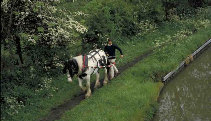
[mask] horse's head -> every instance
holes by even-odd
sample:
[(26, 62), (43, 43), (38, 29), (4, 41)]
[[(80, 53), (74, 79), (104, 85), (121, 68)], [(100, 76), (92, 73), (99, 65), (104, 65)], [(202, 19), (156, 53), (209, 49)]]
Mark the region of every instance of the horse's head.
[(64, 63), (63, 73), (66, 74), (67, 72), (68, 80), (68, 81), (72, 82), (72, 79), (74, 75), (78, 73), (78, 67), (77, 62), (76, 62), (72, 59), (67, 61)]

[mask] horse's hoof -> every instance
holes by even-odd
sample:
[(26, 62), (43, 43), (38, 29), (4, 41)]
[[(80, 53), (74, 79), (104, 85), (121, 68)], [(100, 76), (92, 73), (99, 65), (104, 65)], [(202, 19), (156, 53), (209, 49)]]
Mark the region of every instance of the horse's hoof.
[(68, 82), (72, 83), (72, 79), (70, 78), (68, 78)]
[(103, 84), (106, 85), (109, 83), (107, 81), (103, 81)]
[(121, 73), (118, 72), (116, 73), (115, 73), (114, 77), (116, 77)]
[(89, 98), (91, 96), (91, 92), (90, 94), (86, 94), (85, 97), (85, 98)]
[(86, 88), (81, 88), (82, 93), (83, 92), (86, 92)]
[(115, 77), (110, 77), (109, 80), (111, 80)]
[(95, 85), (94, 87), (95, 89), (99, 88), (99, 85)]
[(99, 82), (97, 83), (96, 83), (94, 87), (95, 89), (99, 87), (100, 86), (100, 82)]

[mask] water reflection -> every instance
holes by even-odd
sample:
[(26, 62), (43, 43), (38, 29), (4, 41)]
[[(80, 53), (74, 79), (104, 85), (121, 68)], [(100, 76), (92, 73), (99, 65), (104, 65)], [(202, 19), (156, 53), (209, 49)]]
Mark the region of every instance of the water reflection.
[(211, 47), (208, 48), (208, 49), (189, 66), (183, 70), (183, 72), (178, 75), (172, 80), (170, 81), (163, 91), (160, 98), (159, 108), (156, 115), (154, 119), (154, 121), (211, 121), (211, 67)]

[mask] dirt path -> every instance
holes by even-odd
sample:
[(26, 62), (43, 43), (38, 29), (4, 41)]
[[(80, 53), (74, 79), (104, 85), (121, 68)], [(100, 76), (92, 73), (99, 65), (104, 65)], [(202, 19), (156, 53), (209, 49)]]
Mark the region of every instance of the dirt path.
[[(41, 121), (52, 121), (60, 119), (61, 117), (65, 112), (65, 111), (70, 110), (76, 106), (76, 105), (80, 104), (81, 101), (85, 99), (85, 94), (83, 93), (79, 93), (81, 94), (75, 95), (73, 99), (68, 100), (62, 104), (56, 107), (51, 109), (50, 113), (45, 117), (40, 120)], [(136, 63), (142, 60), (151, 54), (155, 48), (150, 50), (149, 50), (143, 54), (135, 58), (135, 59), (128, 63), (120, 67), (119, 68), (119, 74), (117, 76), (130, 67), (134, 66)], [(91, 87), (92, 92), (94, 92), (94, 82), (93, 84), (92, 82)], [(100, 89), (102, 86), (102, 81), (103, 81), (101, 78), (100, 83), (101, 81), (101, 85)]]

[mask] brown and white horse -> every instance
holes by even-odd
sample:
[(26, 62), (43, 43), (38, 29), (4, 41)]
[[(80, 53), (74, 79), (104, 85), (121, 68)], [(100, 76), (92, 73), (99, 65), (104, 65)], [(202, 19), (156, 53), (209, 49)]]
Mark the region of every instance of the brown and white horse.
[[(65, 62), (64, 66), (63, 73), (67, 73), (68, 81), (71, 82), (74, 75), (77, 75), (79, 83), (80, 88), (84, 91), (88, 91), (87, 92), (85, 96), (87, 97), (91, 96), (90, 81), (90, 77), (92, 74), (96, 74), (96, 80), (95, 87), (96, 89), (99, 85), (100, 87), (99, 76), (99, 70), (100, 68), (104, 68), (104, 71), (105, 75), (103, 83), (106, 84), (108, 83), (107, 72), (106, 63), (107, 65), (107, 59), (106, 55), (104, 51), (99, 49), (94, 50), (90, 51), (88, 55), (82, 55), (74, 57), (66, 62)], [(82, 84), (83, 79), (87, 80), (86, 81), (86, 86), (85, 88)]]

